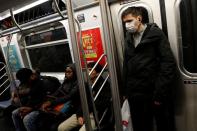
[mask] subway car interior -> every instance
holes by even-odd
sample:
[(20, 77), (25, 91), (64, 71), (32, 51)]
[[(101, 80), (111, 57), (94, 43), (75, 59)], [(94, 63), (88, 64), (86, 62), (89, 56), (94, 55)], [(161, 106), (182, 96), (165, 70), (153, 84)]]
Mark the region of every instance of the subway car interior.
[[(125, 131), (122, 108), (124, 97), (121, 92), (125, 84), (123, 68), (124, 68), (124, 51), (127, 49), (125, 44), (127, 32), (124, 21), (122, 19), (125, 11), (129, 8), (140, 8), (143, 16), (143, 22), (147, 24), (151, 23), (155, 23), (163, 32), (170, 44), (169, 46), (177, 65), (177, 77), (173, 84), (169, 85), (174, 91), (172, 97), (174, 121), (175, 129), (170, 131), (197, 131), (197, 52), (197, 17), (197, 0), (25, 0), (10, 0), (6, 1), (0, 0), (0, 100), (0, 131), (20, 131), (15, 126), (17, 122), (13, 122), (13, 111), (21, 107), (21, 100), (19, 99), (20, 106), (13, 107), (15, 101), (13, 97), (19, 96), (22, 82), (18, 74), (21, 69), (27, 68), (31, 70), (32, 75), (27, 77), (33, 81), (33, 74), (46, 84), (43, 90), (40, 88), (34, 97), (38, 98), (39, 92), (43, 93), (41, 97), (45, 100), (54, 97), (64, 85), (67, 80), (67, 76), (71, 71), (77, 79), (78, 94), (83, 121), (87, 131)], [(70, 114), (63, 119), (56, 116), (51, 119), (43, 118), (35, 124), (40, 126), (35, 131), (54, 130), (60, 131), (59, 124), (71, 116)], [(157, 129), (157, 123), (155, 119), (153, 122), (153, 131), (163, 131)], [(70, 89), (66, 91), (70, 95), (73, 93)], [(93, 80), (93, 74), (96, 72), (97, 77)], [(43, 106), (37, 107), (35, 110), (41, 110)], [(71, 130), (74, 131), (79, 130), (79, 126)], [(22, 79), (27, 79), (25, 75), (21, 75)], [(127, 118), (132, 117), (132, 113), (126, 116)], [(62, 92), (61, 97), (68, 96)], [(109, 87), (109, 92), (106, 97), (106, 91)], [(23, 122), (25, 117), (20, 114)], [(127, 130), (129, 131), (135, 131), (135, 128)], [(55, 125), (55, 129), (52, 129), (51, 125)], [(69, 65), (74, 65), (73, 70)], [(27, 130), (25, 125), (23, 131)], [(100, 65), (101, 69), (96, 70)], [(91, 123), (94, 118), (94, 125)], [(49, 124), (50, 119), (53, 124)], [(94, 63), (93, 67), (90, 63)], [(102, 84), (98, 83), (102, 80)], [(53, 114), (57, 115), (57, 111)], [(128, 122), (132, 123), (132, 120)]]

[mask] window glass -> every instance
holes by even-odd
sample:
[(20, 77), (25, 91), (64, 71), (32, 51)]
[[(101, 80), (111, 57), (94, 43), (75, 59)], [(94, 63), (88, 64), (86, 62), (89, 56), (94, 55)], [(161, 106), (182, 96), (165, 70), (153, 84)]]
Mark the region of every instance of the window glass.
[(28, 35), (25, 37), (26, 45), (25, 47), (29, 62), (30, 66), (34, 69), (38, 69), (42, 72), (64, 72), (64, 68), (66, 64), (72, 63), (72, 59), (69, 45), (65, 28), (60, 24), (62, 23), (57, 22), (53, 28), (47, 26), (38, 28), (35, 29), (36, 32), (32, 35), (32, 32), (29, 32), (31, 35)]
[(27, 47), (29, 45), (33, 45), (47, 42), (59, 40), (66, 39), (67, 37), (66, 33), (64, 28), (60, 28), (58, 29), (52, 30), (37, 34), (28, 36), (25, 37)]
[(179, 6), (180, 12), (181, 27), (182, 43), (183, 61), (183, 65), (185, 69), (189, 72), (193, 73), (197, 73), (197, 60), (196, 62), (197, 54), (197, 42), (195, 38), (197, 38), (197, 26), (196, 24), (197, 20), (197, 16), (195, 15), (197, 12), (197, 4), (196, 0), (182, 0)]
[(64, 44), (51, 46), (39, 48), (29, 49), (28, 50), (29, 55), (32, 67), (32, 68), (36, 69), (36, 68), (40, 69), (41, 72), (64, 72), (65, 65), (71, 63), (72, 63), (71, 55), (70, 53), (69, 44), (67, 43)]

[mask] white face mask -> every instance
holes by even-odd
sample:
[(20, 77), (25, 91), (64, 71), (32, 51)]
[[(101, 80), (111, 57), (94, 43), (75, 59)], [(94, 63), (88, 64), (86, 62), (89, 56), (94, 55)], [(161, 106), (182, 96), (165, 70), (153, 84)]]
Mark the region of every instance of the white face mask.
[(136, 20), (131, 21), (133, 22), (126, 22), (125, 24), (126, 30), (130, 33), (134, 33), (138, 30), (137, 29), (135, 26)]

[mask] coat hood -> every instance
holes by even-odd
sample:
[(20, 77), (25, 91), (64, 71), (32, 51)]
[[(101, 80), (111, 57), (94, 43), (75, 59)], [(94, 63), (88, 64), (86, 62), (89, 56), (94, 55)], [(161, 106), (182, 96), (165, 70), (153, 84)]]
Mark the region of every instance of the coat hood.
[(149, 23), (151, 24), (147, 24), (147, 28), (144, 33), (142, 37), (143, 38), (145, 38), (140, 42), (143, 43), (150, 43), (154, 41), (158, 41), (161, 37), (162, 39), (164, 35), (163, 33), (156, 23)]

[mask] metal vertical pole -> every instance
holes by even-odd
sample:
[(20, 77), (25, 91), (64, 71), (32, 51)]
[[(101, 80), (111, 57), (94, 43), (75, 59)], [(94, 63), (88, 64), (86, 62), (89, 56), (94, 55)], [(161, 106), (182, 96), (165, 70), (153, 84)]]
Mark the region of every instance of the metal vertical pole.
[(122, 124), (121, 113), (120, 108), (121, 110), (120, 101), (120, 100), (118, 88), (118, 83), (116, 70), (114, 54), (112, 38), (112, 28), (110, 28), (109, 20), (108, 9), (108, 5), (107, 0), (100, 0), (100, 4), (101, 14), (103, 26), (104, 40), (106, 48), (107, 59), (109, 68), (109, 72), (111, 81), (111, 89), (112, 93), (113, 105), (115, 115), (115, 127), (116, 131), (122, 131)]
[(95, 121), (95, 123), (97, 127), (97, 129), (100, 129), (98, 114), (96, 108), (94, 101), (94, 99), (92, 91), (91, 83), (92, 83), (90, 79), (90, 77), (88, 73), (89, 72), (88, 69), (87, 65), (87, 61), (85, 57), (85, 53), (83, 48), (82, 39), (82, 29), (78, 20), (76, 18), (75, 21), (77, 23), (79, 34), (80, 39), (79, 42), (80, 48), (79, 48), (82, 53), (84, 64), (84, 65), (86, 69), (86, 74), (85, 72), (87, 80), (90, 94), (90, 98), (87, 99), (91, 99), (92, 109), (93, 107), (93, 113)]
[(71, 39), (73, 49), (75, 64), (76, 62), (77, 75), (79, 87), (81, 100), (81, 104), (83, 112), (83, 115), (85, 119), (85, 123), (86, 129), (88, 131), (92, 131), (92, 129), (89, 115), (88, 104), (87, 99), (85, 86), (83, 73), (82, 71), (80, 59), (80, 54), (79, 47), (77, 42), (76, 31), (74, 18), (73, 14), (73, 10), (71, 0), (65, 0), (67, 7), (68, 18), (69, 26), (70, 33)]

